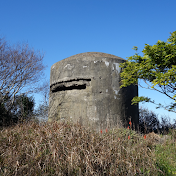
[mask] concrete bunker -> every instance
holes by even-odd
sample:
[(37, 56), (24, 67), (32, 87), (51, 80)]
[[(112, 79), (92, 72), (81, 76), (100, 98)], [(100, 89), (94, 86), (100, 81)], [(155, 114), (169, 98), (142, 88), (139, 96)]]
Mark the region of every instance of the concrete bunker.
[(121, 69), (118, 64), (125, 62), (125, 60), (119, 57), (110, 54), (95, 52), (88, 52), (75, 55), (67, 58), (56, 63), (51, 67), (50, 82), (49, 116), (49, 122), (54, 120), (59, 121), (67, 121), (78, 122), (85, 126), (89, 126), (97, 130), (108, 128), (111, 128), (123, 126), (127, 126), (130, 118), (136, 128), (139, 120), (138, 113), (138, 105), (131, 105), (131, 100), (134, 96), (138, 95), (138, 87), (133, 85), (126, 88), (120, 88), (120, 75)]

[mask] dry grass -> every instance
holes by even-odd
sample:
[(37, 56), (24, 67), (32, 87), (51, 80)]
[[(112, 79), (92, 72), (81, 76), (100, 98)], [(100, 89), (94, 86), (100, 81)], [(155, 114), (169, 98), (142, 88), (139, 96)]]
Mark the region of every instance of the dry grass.
[(104, 131), (102, 133), (97, 133), (88, 129), (84, 128), (78, 124), (74, 124), (64, 123), (60, 124), (55, 122), (51, 123), (44, 123), (39, 125), (38, 123), (30, 122), (32, 123), (23, 124), (1, 130), (0, 135), (0, 175), (6, 176), (13, 175), (21, 176), (28, 175), (43, 175), (41, 176), (50, 175), (96, 175), (123, 175), (165, 175), (165, 171), (156, 164), (158, 164), (155, 152), (156, 144), (152, 144), (149, 140), (145, 140), (140, 134), (128, 129), (117, 129), (110, 131)]

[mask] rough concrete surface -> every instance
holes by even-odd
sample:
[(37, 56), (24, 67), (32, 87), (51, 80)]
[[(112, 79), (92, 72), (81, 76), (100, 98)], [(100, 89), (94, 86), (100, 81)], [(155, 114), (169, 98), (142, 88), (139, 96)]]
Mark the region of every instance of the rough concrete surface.
[(94, 52), (88, 52), (75, 55), (62, 60), (56, 63), (51, 67), (50, 82), (49, 117), (49, 122), (54, 120), (59, 121), (67, 121), (78, 122), (85, 126), (93, 127), (96, 130), (118, 127), (122, 126), (127, 126), (130, 118), (135, 126), (137, 126), (139, 118), (138, 115), (138, 105), (131, 105), (131, 99), (138, 94), (138, 87), (132, 85), (126, 88), (120, 88), (120, 75), (121, 69), (118, 64), (125, 62), (125, 60), (119, 57), (112, 55), (104, 53)]

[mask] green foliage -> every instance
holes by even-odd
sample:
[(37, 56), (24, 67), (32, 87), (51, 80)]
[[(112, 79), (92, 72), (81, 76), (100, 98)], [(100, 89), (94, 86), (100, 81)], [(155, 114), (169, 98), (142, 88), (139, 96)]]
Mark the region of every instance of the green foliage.
[(14, 101), (11, 107), (9, 109), (9, 102), (11, 102), (11, 98), (10, 97), (6, 97), (6, 98), (7, 99), (0, 103), (0, 126), (6, 126), (10, 125), (19, 121), (27, 120), (31, 119), (32, 114), (33, 116), (34, 107), (34, 103), (35, 105), (34, 98), (31, 96), (27, 96), (26, 94), (22, 94), (20, 95), (16, 95), (14, 99)]
[(3, 126), (4, 124), (8, 125), (11, 123), (11, 119), (12, 120), (10, 115), (6, 109), (4, 103), (0, 102), (0, 126)]
[(163, 145), (157, 145), (156, 148), (155, 152), (156, 154), (156, 163), (159, 169), (161, 169), (165, 174), (166, 175), (175, 175), (176, 173), (176, 146), (174, 142), (168, 141), (166, 141), (168, 142)]
[(34, 103), (34, 98), (32, 96), (28, 96), (25, 94), (20, 95), (16, 96), (13, 108), (13, 114), (17, 117), (22, 120), (27, 119), (29, 119), (33, 113), (35, 102)]
[[(141, 56), (137, 53), (134, 55), (128, 58), (127, 62), (120, 64), (123, 69), (121, 75), (121, 83), (122, 83), (121, 87), (125, 87), (130, 85), (133, 84), (140, 84), (138, 83), (138, 79), (139, 79), (143, 80), (146, 84), (146, 88), (148, 89), (155, 90), (165, 95), (171, 99), (172, 103), (166, 106), (160, 104), (156, 104), (159, 105), (156, 107), (162, 107), (170, 111), (176, 112), (174, 109), (176, 105), (176, 75), (175, 77), (176, 71), (176, 31), (172, 33), (167, 42), (161, 41), (160, 40), (154, 45), (145, 44), (145, 46), (142, 52), (143, 52), (143, 56)], [(133, 104), (135, 104), (143, 101), (148, 102), (154, 103), (155, 105), (155, 101), (147, 97), (135, 97), (133, 100)], [(133, 49), (136, 51), (139, 49), (135, 46)]]

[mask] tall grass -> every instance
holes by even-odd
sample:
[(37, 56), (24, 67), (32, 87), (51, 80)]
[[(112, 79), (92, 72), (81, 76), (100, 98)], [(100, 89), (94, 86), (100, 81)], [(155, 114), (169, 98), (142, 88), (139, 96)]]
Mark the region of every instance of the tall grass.
[[(13, 175), (21, 176), (28, 175), (43, 175), (41, 176), (50, 175), (98, 175), (104, 176), (109, 175), (130, 175), (161, 175), (174, 174), (176, 170), (175, 159), (174, 154), (176, 157), (176, 147), (173, 139), (169, 139), (161, 144), (157, 144), (149, 139), (146, 139), (141, 135), (130, 129), (116, 129), (108, 131), (106, 129), (99, 133), (83, 127), (78, 124), (62, 123), (52, 122), (54, 123), (44, 123), (40, 124), (31, 122), (24, 124), (20, 124), (15, 126), (2, 129), (0, 133), (0, 175), (6, 176)], [(166, 153), (167, 156), (161, 155), (161, 151), (170, 150), (173, 154)], [(170, 163), (163, 163), (168, 159)], [(167, 147), (172, 146), (172, 149)]]

